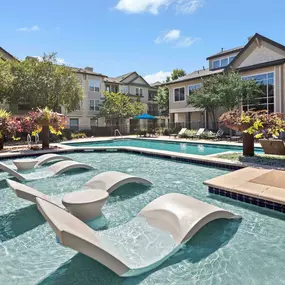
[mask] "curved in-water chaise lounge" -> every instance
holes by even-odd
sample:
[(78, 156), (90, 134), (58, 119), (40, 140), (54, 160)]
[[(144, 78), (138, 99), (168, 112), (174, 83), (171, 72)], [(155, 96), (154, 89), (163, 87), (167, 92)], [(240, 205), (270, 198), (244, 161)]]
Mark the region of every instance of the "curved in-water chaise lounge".
[(168, 258), (179, 250), (183, 244), (187, 242), (198, 230), (208, 223), (216, 219), (230, 219), (239, 217), (227, 211), (185, 195), (172, 193), (160, 197), (148, 204), (138, 215), (138, 216), (126, 224), (104, 231), (96, 232), (84, 223), (69, 213), (43, 199), (37, 198), (37, 205), (39, 210), (55, 232), (61, 244), (78, 251), (98, 261), (119, 275), (124, 277), (135, 276), (143, 273), (155, 268), (164, 262)]
[(142, 184), (148, 186), (152, 185), (152, 183), (146, 179), (134, 176), (120, 172), (114, 171), (110, 171), (108, 172), (104, 172), (100, 174), (95, 176), (84, 185), (84, 187), (94, 189), (98, 189), (107, 191), (109, 194), (111, 193), (118, 188), (123, 185), (131, 183), (135, 183)]
[[(91, 170), (95, 168), (91, 166), (86, 164), (74, 161), (66, 160), (68, 161), (61, 161), (56, 163), (52, 165), (46, 170), (47, 174), (47, 177), (50, 177), (62, 174), (63, 173), (76, 169), (82, 169)], [(9, 166), (6, 165), (0, 162), (0, 170), (8, 173), (13, 176), (18, 180), (23, 182), (24, 181), (40, 179), (35, 175), (32, 175), (35, 173), (23, 174), (19, 173)]]
[(42, 155), (37, 158), (36, 157), (37, 163), (35, 167), (43, 165), (47, 163), (52, 162), (59, 161), (72, 160), (72, 159), (66, 156), (56, 154), (52, 153), (48, 154), (46, 154)]
[(92, 219), (101, 215), (101, 210), (110, 195), (105, 191), (94, 191), (90, 190), (73, 192), (65, 194), (62, 200), (56, 199), (45, 194), (33, 188), (12, 180), (6, 179), (8, 184), (18, 197), (32, 202), (37, 204), (37, 198), (47, 201), (71, 213), (82, 220), (87, 220)]

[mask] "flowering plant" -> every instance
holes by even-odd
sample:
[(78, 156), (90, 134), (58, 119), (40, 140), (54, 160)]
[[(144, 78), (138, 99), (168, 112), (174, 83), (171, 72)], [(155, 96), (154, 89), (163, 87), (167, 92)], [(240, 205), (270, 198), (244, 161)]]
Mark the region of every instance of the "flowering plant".
[(22, 119), (22, 127), (24, 131), (28, 133), (32, 133), (32, 135), (36, 135), (36, 134), (41, 132), (43, 126), (49, 126), (49, 131), (53, 134), (57, 135), (61, 135), (64, 128), (66, 124), (66, 117), (58, 113), (50, 111), (48, 108), (42, 109), (44, 110), (39, 109), (36, 111), (30, 111), (25, 118)]
[(253, 135), (258, 139), (263, 138), (267, 138), (278, 137), (280, 134), (280, 132), (284, 132), (285, 128), (284, 114), (278, 113), (269, 113), (265, 110), (259, 111), (252, 111), (242, 112), (239, 110), (235, 110), (224, 113), (219, 119), (219, 122), (231, 129), (239, 131)]

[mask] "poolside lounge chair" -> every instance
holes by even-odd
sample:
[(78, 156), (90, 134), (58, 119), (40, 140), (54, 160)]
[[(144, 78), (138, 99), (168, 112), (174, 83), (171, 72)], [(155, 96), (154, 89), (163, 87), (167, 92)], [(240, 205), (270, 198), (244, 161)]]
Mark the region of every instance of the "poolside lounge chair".
[(197, 133), (191, 136), (188, 137), (191, 138), (199, 138), (199, 140), (201, 136), (204, 132), (205, 130), (205, 128), (200, 128), (197, 132)]
[[(49, 167), (46, 172), (47, 172), (47, 177), (55, 176), (75, 169), (85, 169), (89, 170), (94, 169), (93, 167), (86, 164), (67, 160), (69, 161), (61, 161)], [(22, 181), (35, 180), (41, 178), (36, 175), (36, 173), (23, 174), (18, 172), (11, 167), (0, 162), (0, 170), (8, 173), (16, 178), (17, 180)]]
[(174, 138), (181, 137), (187, 130), (187, 128), (182, 128), (179, 133), (170, 134), (169, 137), (169, 138), (174, 137)]
[(210, 222), (217, 219), (226, 219), (239, 218), (232, 213), (214, 206), (184, 195), (171, 193), (160, 197), (150, 203), (139, 212), (138, 216), (127, 223), (120, 226), (103, 231), (98, 232), (94, 230), (77, 218), (59, 207), (42, 199), (37, 198), (37, 205), (39, 210), (54, 231), (60, 243), (65, 246), (80, 252), (98, 261), (116, 273), (117, 275), (127, 277), (139, 275), (155, 268), (161, 264), (168, 258), (175, 253), (197, 232), (205, 225)]
[(280, 155), (285, 155), (285, 146), (283, 141), (281, 140), (276, 140), (278, 139), (271, 140), (261, 139), (259, 141), (263, 149), (265, 154)]

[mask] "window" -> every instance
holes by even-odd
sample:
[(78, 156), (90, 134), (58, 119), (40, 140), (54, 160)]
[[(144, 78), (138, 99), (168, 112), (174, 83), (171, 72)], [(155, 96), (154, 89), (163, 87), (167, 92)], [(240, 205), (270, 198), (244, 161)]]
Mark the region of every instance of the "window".
[(124, 94), (128, 94), (129, 93), (128, 90), (128, 86), (122, 86), (121, 88), (121, 92)]
[(226, 59), (222, 59), (221, 62), (221, 67), (224, 67), (228, 65), (228, 58), (224, 58)]
[(148, 93), (148, 100), (150, 101), (154, 101), (156, 96), (157, 96), (157, 91), (155, 91), (149, 90)]
[(185, 99), (185, 88), (183, 87), (179, 88), (175, 88), (174, 91), (174, 100), (175, 102), (184, 101)]
[(110, 85), (106, 85), (106, 90), (107, 92), (111, 92), (111, 90)]
[(89, 91), (94, 91), (92, 92), (96, 91), (99, 92), (100, 90), (100, 80), (89, 80)]
[(256, 98), (252, 101), (244, 102), (243, 106), (243, 110), (245, 111), (253, 109), (254, 110), (266, 110), (269, 112), (274, 112), (274, 73), (272, 72), (273, 73), (259, 74), (260, 75), (246, 76), (242, 78), (245, 80), (250, 80), (254, 79), (260, 86), (263, 92), (264, 93), (259, 96), (261, 97)]
[(201, 88), (201, 84), (196, 84), (194, 85), (190, 85), (188, 86), (189, 90), (189, 94), (190, 96), (191, 92), (193, 92), (193, 91)]
[(99, 126), (98, 125), (98, 119), (91, 118), (90, 121), (90, 126), (93, 127)]
[(220, 67), (220, 60), (217, 60), (213, 62), (213, 69), (221, 68)]
[(92, 111), (99, 111), (100, 109), (99, 104), (99, 100), (89, 100), (89, 110)]
[(77, 118), (70, 118), (70, 129), (77, 131), (79, 128), (79, 119)]
[(229, 63), (231, 63), (235, 57), (236, 56), (233, 56), (229, 57)]
[(139, 96), (143, 96), (143, 89), (141, 88), (136, 88), (136, 95)]
[(225, 67), (230, 63), (232, 62), (232, 61), (235, 57), (236, 56), (232, 56), (224, 58), (217, 60), (215, 60), (212, 64), (212, 69), (216, 69), (220, 68)]

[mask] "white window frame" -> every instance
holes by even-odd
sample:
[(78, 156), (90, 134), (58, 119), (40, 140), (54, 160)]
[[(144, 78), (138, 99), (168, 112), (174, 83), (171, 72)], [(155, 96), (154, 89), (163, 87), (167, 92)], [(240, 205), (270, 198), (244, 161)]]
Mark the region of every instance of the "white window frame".
[[(273, 73), (274, 90), (274, 97), (273, 95), (274, 101), (273, 105), (274, 109), (274, 113), (275, 112), (276, 106), (276, 79), (275, 72), (274, 70), (272, 71), (264, 72), (252, 74), (247, 75), (243, 75), (242, 78), (243, 79), (247, 77), (251, 77), (261, 75), (272, 73)], [(268, 85), (267, 87), (267, 111), (268, 109)], [(243, 106), (247, 106), (247, 110), (249, 106), (249, 104), (241, 104), (241, 108), (243, 108)], [(260, 96), (259, 98), (255, 98), (257, 99), (261, 98)]]
[[(100, 105), (99, 107), (100, 103), (100, 100), (96, 99), (89, 99), (89, 111), (92, 112), (96, 112), (100, 111)], [(94, 108), (95, 109), (91, 110), (91, 102), (93, 102), (93, 106)]]
[[(186, 92), (185, 88), (186, 90), (185, 86), (180, 86), (182, 87), (177, 87), (173, 89), (173, 102), (176, 103), (185, 102), (186, 100)], [(175, 98), (175, 90), (177, 89), (181, 89), (184, 88), (184, 100), (182, 100), (176, 101)]]
[[(96, 79), (88, 79), (88, 91), (93, 92), (100, 92), (100, 88), (101, 84), (100, 80)], [(93, 86), (95, 86), (90, 88), (90, 81), (94, 82), (93, 83), (93, 85)], [(91, 88), (94, 88), (93, 91)]]
[(194, 86), (198, 86), (199, 84), (199, 88), (195, 88), (194, 90), (200, 89), (202, 85), (200, 84), (202, 83), (196, 83), (198, 84), (194, 84), (188, 85), (188, 97), (190, 94), (190, 87)]
[[(69, 118), (69, 127), (72, 128), (73, 127), (77, 127), (79, 129), (80, 124), (80, 120), (81, 119), (77, 118), (72, 117), (74, 118)], [(73, 125), (72, 127), (71, 123), (71, 120), (77, 120), (78, 121), (78, 125)]]
[[(121, 86), (121, 93), (124, 94), (128, 94), (129, 92), (129, 87), (125, 85)], [(124, 92), (124, 89), (128, 90), (126, 91), (128, 92)]]
[[(234, 58), (231, 60), (235, 60), (234, 59), (237, 55), (233, 56), (223, 57), (219, 59), (217, 59), (212, 61), (212, 69), (215, 69), (224, 68), (229, 65), (232, 61), (230, 61), (230, 58)], [(228, 64), (224, 66), (222, 66), (222, 60), (224, 60), (227, 59)], [(214, 65), (215, 62), (219, 62), (219, 67), (215, 68)]]

